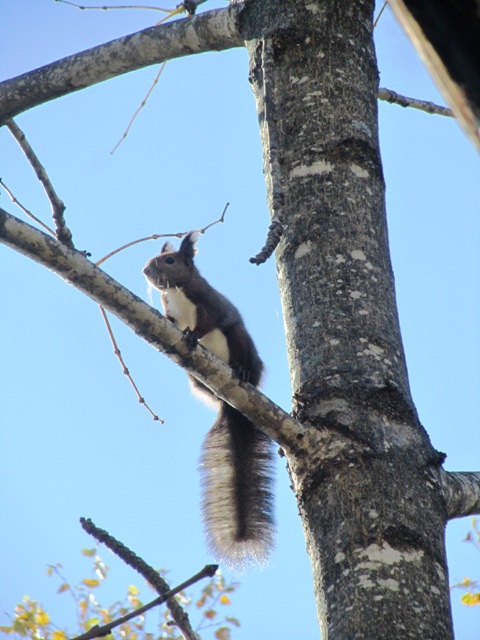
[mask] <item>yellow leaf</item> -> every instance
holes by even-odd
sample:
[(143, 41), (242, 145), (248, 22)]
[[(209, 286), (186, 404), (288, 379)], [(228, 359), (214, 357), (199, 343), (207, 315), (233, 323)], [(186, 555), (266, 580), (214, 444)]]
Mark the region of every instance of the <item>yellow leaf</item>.
[(111, 617), (110, 613), (105, 609), (101, 609), (100, 608), (99, 613), (102, 617), (103, 624), (104, 623), (110, 622), (112, 618)]
[(214, 634), (217, 639), (218, 640), (230, 640), (231, 636), (231, 634), (230, 630), (226, 627), (221, 627)]
[(67, 583), (62, 583), (57, 590), (57, 593), (62, 593), (69, 590), (70, 589), (70, 585)]
[(99, 624), (100, 620), (96, 617), (90, 617), (85, 623), (86, 629), (89, 630), (93, 627)]
[(464, 594), (461, 598), (461, 600), (465, 605), (470, 606), (480, 605), (480, 592), (476, 592), (478, 593), (470, 593)]
[(222, 595), (219, 600), (221, 604), (227, 605), (231, 603), (230, 599), (226, 595)]
[(84, 556), (89, 557), (93, 557), (96, 553), (96, 549), (94, 548), (92, 549), (82, 549), (81, 552)]
[(128, 594), (132, 596), (137, 596), (140, 592), (140, 590), (135, 586), (134, 585), (130, 585), (128, 589)]
[(48, 624), (50, 620), (50, 619), (47, 613), (41, 609), (40, 608), (36, 615), (36, 623), (40, 626), (44, 626)]
[(81, 614), (81, 615), (83, 619), (86, 615), (88, 608), (88, 604), (87, 600), (82, 600), (84, 599), (80, 600), (78, 604)]
[(92, 588), (96, 587), (100, 585), (100, 581), (95, 579), (83, 579), (82, 582), (87, 586)]
[(66, 635), (64, 631), (58, 630), (56, 631), (54, 631), (52, 635), (52, 640), (66, 640)]

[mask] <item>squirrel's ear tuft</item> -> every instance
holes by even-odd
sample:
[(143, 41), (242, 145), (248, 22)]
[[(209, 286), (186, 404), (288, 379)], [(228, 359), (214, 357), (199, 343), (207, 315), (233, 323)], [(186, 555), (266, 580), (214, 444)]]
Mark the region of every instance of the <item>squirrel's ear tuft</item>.
[(164, 243), (161, 250), (161, 254), (166, 253), (174, 252), (175, 250), (175, 248), (173, 244), (169, 241), (168, 241)]
[(186, 261), (191, 261), (192, 263), (196, 252), (195, 244), (200, 234), (196, 231), (192, 231), (187, 233), (182, 242), (180, 246), (179, 253), (181, 253)]

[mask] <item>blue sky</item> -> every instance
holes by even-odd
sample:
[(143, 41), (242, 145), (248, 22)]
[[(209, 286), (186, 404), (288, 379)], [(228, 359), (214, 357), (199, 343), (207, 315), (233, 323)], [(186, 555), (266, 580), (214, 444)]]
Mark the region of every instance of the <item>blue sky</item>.
[[(48, 563), (61, 562), (72, 582), (84, 576), (87, 564), (78, 551), (93, 544), (77, 523), (80, 516), (90, 517), (156, 566), (169, 568), (171, 583), (180, 582), (209, 561), (200, 521), (198, 459), (203, 436), (215, 418), (212, 412), (190, 396), (185, 374), (113, 319), (121, 351), (144, 396), (166, 423), (160, 426), (140, 407), (114, 356), (97, 306), (56, 276), (6, 248), (0, 246), (1, 282), (0, 350), (3, 399), (0, 408), (2, 464), (0, 470), (2, 580), (0, 586), (0, 625), (25, 593), (40, 600), (60, 626), (75, 630), (74, 615), (44, 572)], [(109, 155), (156, 75), (156, 68), (144, 69), (37, 108), (17, 118), (67, 206), (67, 220), (78, 248), (90, 251), (94, 260), (134, 238), (201, 227), (218, 217), (227, 201), (231, 203), (225, 223), (200, 238), (197, 262), (204, 276), (240, 308), (267, 367), (264, 391), (284, 409), (290, 410), (290, 387), (285, 353), (282, 316), (273, 262), (256, 268), (247, 261), (260, 248), (268, 224), (259, 135), (245, 51), (237, 50), (170, 61), (151, 99), (116, 154)], [(380, 102), (380, 131), (387, 192), (389, 230), (400, 317), (412, 390), (419, 414), (436, 448), (447, 453), (447, 470), (480, 470), (479, 362), (480, 358), (480, 206), (479, 164), (477, 155), (455, 121)], [(243, 622), (234, 637), (318, 637), (310, 568), (295, 503), (283, 462), (278, 462), (277, 547), (268, 566), (244, 574), (230, 613)], [(80, 11), (52, 0), (18, 0), (4, 4), (2, 24), (0, 78), (7, 78), (154, 23), (160, 15), (145, 11)], [(376, 35), (381, 85), (407, 95), (442, 102), (408, 40), (387, 10), (380, 21)], [(1, 177), (25, 205), (48, 223), (50, 208), (27, 162), (6, 130), (0, 130)], [(159, 249), (160, 243), (148, 242), (121, 254), (104, 265), (107, 272), (148, 300), (142, 267)], [(451, 583), (465, 575), (480, 579), (480, 555), (462, 540), (470, 526), (467, 518), (450, 524), (447, 533)], [(459, 592), (452, 593), (457, 640), (479, 640), (480, 611), (459, 605)], [(112, 575), (104, 600), (121, 598), (129, 584), (141, 585), (141, 580), (105, 550)], [(3, 192), (1, 206), (21, 217)], [(210, 0), (205, 8), (226, 5)]]

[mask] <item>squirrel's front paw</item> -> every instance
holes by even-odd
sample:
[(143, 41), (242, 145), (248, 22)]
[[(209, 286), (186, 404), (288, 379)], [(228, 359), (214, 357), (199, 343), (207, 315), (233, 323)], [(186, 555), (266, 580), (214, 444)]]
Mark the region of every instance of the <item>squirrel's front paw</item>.
[(194, 332), (188, 327), (183, 331), (183, 340), (190, 351), (192, 350), (196, 347), (198, 343), (198, 339)]

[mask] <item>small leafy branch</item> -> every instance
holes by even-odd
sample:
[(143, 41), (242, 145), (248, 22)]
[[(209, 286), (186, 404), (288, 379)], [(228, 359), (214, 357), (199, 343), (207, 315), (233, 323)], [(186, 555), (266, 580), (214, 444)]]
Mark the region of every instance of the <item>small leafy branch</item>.
[[(476, 580), (472, 580), (468, 577), (464, 577), (463, 580), (453, 585), (452, 588), (457, 588), (467, 591), (461, 597), (461, 602), (468, 606), (480, 605), (480, 581)], [(472, 530), (468, 532), (464, 540), (466, 542), (472, 544), (477, 551), (480, 552), (480, 525), (476, 518), (471, 517)]]
[[(25, 638), (31, 640), (66, 640), (74, 635), (86, 634), (96, 627), (108, 625), (135, 612), (144, 606), (139, 588), (133, 585), (128, 587), (124, 597), (109, 606), (104, 606), (100, 599), (101, 587), (109, 575), (109, 568), (99, 555), (96, 547), (81, 550), (82, 555), (91, 560), (91, 568), (90, 577), (83, 578), (76, 584), (71, 584), (64, 575), (62, 565), (58, 563), (48, 566), (47, 575), (58, 580), (57, 594), (67, 594), (72, 598), (77, 617), (77, 627), (74, 634), (55, 625), (45, 608), (36, 600), (26, 596), (16, 606), (10, 618), (11, 624), (0, 626), (0, 634), (14, 638)], [(232, 628), (240, 625), (236, 618), (224, 615), (222, 608), (231, 604), (230, 596), (239, 585), (235, 583), (227, 583), (221, 573), (217, 572), (211, 579), (196, 598), (181, 591), (175, 596), (175, 600), (185, 609), (192, 608), (193, 602), (200, 618), (195, 630), (195, 637), (199, 637), (197, 632), (212, 629), (217, 640), (230, 640)], [(159, 640), (163, 638), (179, 639), (183, 636), (173, 618), (170, 609), (165, 609), (160, 616), (156, 628), (151, 624), (147, 626), (147, 617), (145, 613), (124, 622), (116, 628), (112, 635), (118, 638), (133, 640)]]

